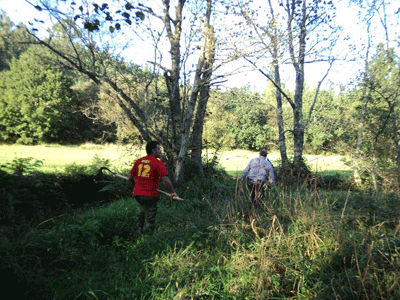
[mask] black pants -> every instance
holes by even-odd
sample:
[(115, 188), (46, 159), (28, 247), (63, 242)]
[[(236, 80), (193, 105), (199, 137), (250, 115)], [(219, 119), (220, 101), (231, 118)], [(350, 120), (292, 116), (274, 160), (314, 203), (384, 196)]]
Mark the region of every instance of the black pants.
[(247, 185), (249, 189), (251, 194), (250, 198), (253, 205), (256, 205), (260, 203), (264, 200), (265, 193), (264, 189), (265, 187), (266, 181), (258, 180), (252, 180), (248, 178), (247, 179)]
[(155, 223), (157, 211), (157, 205), (159, 198), (160, 197), (137, 196), (135, 196), (136, 201), (139, 203), (139, 211), (138, 220), (136, 224), (136, 229), (143, 229), (144, 232), (151, 233), (154, 231), (155, 227)]

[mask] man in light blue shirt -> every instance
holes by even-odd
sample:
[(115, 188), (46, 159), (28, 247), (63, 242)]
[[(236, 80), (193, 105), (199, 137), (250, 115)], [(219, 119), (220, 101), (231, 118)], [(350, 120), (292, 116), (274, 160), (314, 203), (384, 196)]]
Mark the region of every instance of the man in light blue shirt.
[(248, 187), (251, 192), (251, 204), (256, 205), (261, 202), (264, 198), (264, 190), (266, 186), (269, 187), (274, 185), (275, 179), (273, 167), (270, 161), (266, 159), (267, 153), (266, 149), (259, 152), (259, 157), (251, 159), (249, 163), (242, 173), (241, 179), (243, 184), (246, 181)]

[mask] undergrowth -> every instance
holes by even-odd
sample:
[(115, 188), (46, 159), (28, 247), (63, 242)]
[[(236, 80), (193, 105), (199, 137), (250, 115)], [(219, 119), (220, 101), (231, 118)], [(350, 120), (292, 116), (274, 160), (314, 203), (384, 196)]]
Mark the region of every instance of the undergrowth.
[(0, 236), (1, 269), (7, 293), (21, 299), (400, 299), (400, 248), (399, 197), (394, 193), (318, 189), (309, 185), (276, 186), (267, 191), (266, 200), (257, 208), (250, 206), (248, 193), (239, 183), (221, 170), (206, 179), (195, 178), (176, 189), (185, 202), (174, 202), (162, 195), (156, 221), (157, 228), (153, 235), (142, 235), (134, 230), (137, 213), (137, 203), (130, 197), (123, 197), (107, 203), (50, 217), (46, 216), (1, 227)]

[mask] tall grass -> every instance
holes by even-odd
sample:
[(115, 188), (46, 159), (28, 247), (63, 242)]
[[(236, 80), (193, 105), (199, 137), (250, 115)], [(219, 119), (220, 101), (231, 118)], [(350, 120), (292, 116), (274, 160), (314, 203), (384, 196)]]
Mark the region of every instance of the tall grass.
[[(393, 209), (391, 196), (347, 193), (343, 192), (309, 191), (302, 189), (276, 189), (269, 196), (264, 206), (256, 211), (248, 204), (247, 196), (239, 190), (233, 198), (206, 199), (207, 194), (191, 199), (182, 191), (179, 192), (191, 201), (184, 203), (171, 202), (165, 198), (161, 203), (157, 221), (157, 229), (154, 235), (140, 235), (133, 230), (136, 214), (136, 203), (130, 199), (120, 200), (103, 207), (93, 208), (81, 213), (45, 221), (19, 231), (17, 236), (4, 229), (2, 237), (2, 258), (25, 285), (27, 299), (34, 297), (60, 299), (294, 299), (398, 299), (400, 295), (399, 276), (400, 227), (398, 216)], [(374, 212), (368, 211), (369, 206), (375, 206)]]
[[(100, 206), (89, 208), (69, 214), (14, 226), (1, 228), (0, 256), (6, 292), (29, 299), (324, 299), (400, 299), (400, 228), (399, 197), (393, 193), (361, 191), (333, 191), (302, 186), (276, 187), (268, 190), (265, 202), (257, 209), (251, 206), (247, 189), (242, 188), (237, 180), (218, 170), (205, 179), (192, 179), (176, 189), (185, 202), (174, 202), (163, 196), (157, 215), (157, 228), (153, 235), (141, 235), (132, 228), (136, 220), (137, 204), (131, 197)], [(10, 281), (19, 280), (18, 290)]]

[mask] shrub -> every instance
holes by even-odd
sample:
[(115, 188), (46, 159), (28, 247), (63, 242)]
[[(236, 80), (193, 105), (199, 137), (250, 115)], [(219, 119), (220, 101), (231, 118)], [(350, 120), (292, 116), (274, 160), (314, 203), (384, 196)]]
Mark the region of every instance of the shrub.
[(12, 162), (7, 163), (3, 165), (1, 165), (1, 168), (4, 168), (9, 171), (15, 174), (16, 175), (23, 175), (32, 173), (36, 171), (41, 166), (43, 162), (32, 157), (28, 157), (24, 158), (16, 158), (12, 160)]

